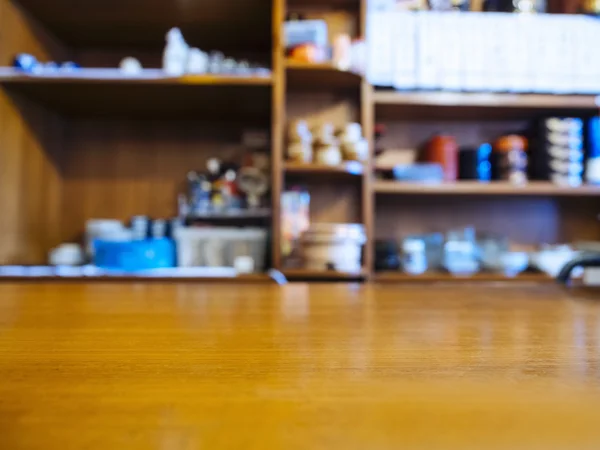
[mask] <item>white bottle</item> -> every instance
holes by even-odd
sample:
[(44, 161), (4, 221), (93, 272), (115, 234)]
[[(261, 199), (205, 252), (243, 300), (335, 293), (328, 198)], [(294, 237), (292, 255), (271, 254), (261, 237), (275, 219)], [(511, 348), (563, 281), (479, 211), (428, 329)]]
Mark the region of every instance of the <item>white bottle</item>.
[(188, 61), (189, 51), (189, 47), (185, 41), (179, 28), (173, 28), (167, 33), (166, 40), (166, 45), (163, 56), (163, 71), (169, 76), (181, 76), (186, 72)]
[(209, 59), (208, 54), (204, 52), (197, 48), (193, 48), (189, 50), (187, 65), (187, 72), (193, 74), (204, 74), (208, 72), (209, 64)]
[(423, 240), (415, 239), (406, 239), (403, 243), (403, 266), (404, 272), (413, 275), (420, 275), (427, 271), (427, 261), (425, 244)]

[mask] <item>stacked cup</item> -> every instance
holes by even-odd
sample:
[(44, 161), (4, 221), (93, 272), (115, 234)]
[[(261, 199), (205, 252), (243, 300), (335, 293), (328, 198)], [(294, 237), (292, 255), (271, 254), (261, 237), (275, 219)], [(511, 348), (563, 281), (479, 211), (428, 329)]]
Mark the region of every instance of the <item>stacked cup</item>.
[(578, 118), (564, 118), (552, 117), (542, 121), (540, 127), (540, 144), (533, 169), (536, 178), (551, 181), (557, 184), (571, 186), (578, 186), (583, 183), (584, 159), (583, 121)]

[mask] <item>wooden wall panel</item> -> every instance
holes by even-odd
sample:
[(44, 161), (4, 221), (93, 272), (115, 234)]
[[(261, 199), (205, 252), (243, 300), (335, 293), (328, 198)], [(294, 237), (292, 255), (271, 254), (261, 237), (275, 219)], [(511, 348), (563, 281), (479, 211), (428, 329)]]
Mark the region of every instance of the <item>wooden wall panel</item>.
[(600, 210), (597, 199), (592, 198), (584, 199), (567, 198), (561, 199), (546, 198), (506, 197), (487, 198), (462, 196), (452, 197), (432, 197), (388, 196), (382, 195), (377, 197), (376, 208), (376, 239), (394, 238), (398, 239), (408, 235), (430, 232), (441, 232), (473, 226), (479, 231), (495, 233), (507, 236), (513, 241), (520, 244), (562, 243), (583, 240), (600, 240), (600, 225), (596, 219)]
[(177, 194), (185, 191), (186, 174), (191, 170), (204, 170), (207, 160), (213, 156), (225, 160), (239, 160), (244, 154), (242, 143), (242, 127), (234, 124), (212, 125), (208, 126), (198, 122), (172, 121), (141, 121), (75, 120), (69, 125), (68, 144), (64, 159), (63, 240), (78, 239), (84, 229), (86, 220), (93, 218), (112, 218), (128, 220), (135, 215), (146, 215), (156, 218), (170, 218), (176, 215)]
[(104, 48), (109, 47), (143, 47), (152, 48), (162, 45), (169, 27), (179, 26), (189, 42), (194, 45), (204, 42), (208, 48), (251, 49), (263, 48), (266, 53), (270, 48), (270, 0), (214, 0), (208, 1), (186, 0), (122, 0), (114, 1), (86, 0), (82, 1), (64, 0), (18, 0), (38, 17), (70, 46)]
[(285, 188), (301, 188), (306, 190), (311, 194), (310, 207), (311, 221), (315, 223), (363, 223), (361, 204), (361, 182), (357, 179), (351, 178), (344, 180), (335, 180), (325, 177), (310, 179), (306, 176), (297, 177), (288, 175), (286, 181)]
[(354, 96), (350, 96), (345, 92), (301, 92), (291, 91), (287, 93), (287, 120), (288, 124), (295, 120), (302, 119), (307, 121), (310, 127), (314, 127), (326, 122), (330, 122), (339, 127), (349, 122), (353, 122), (360, 121), (358, 103), (358, 90)]
[[(45, 262), (48, 249), (59, 243), (61, 188), (60, 162), (63, 140), (63, 123), (57, 116), (1, 88), (0, 93), (0, 212), (0, 264), (36, 264)], [(20, 52), (30, 53), (42, 60), (65, 59), (68, 55), (65, 49), (11, 0), (0, 0), (0, 65), (9, 65), (14, 55)]]

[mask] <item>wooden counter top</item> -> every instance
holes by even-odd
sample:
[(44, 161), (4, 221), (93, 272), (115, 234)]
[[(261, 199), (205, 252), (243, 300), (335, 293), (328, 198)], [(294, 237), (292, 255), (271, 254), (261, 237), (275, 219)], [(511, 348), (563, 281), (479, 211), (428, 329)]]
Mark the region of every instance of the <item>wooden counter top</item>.
[(245, 285), (135, 284), (0, 284), (0, 449), (320, 449), (600, 449), (600, 291), (571, 292), (552, 285), (490, 287), (453, 285), (415, 286), (336, 284)]

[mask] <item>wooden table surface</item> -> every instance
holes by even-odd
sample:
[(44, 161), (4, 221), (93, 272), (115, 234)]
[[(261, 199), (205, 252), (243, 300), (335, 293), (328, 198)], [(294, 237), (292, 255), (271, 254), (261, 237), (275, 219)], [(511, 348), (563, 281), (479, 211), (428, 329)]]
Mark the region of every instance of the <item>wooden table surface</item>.
[(32, 285), (0, 284), (0, 449), (289, 449), (541, 449), (600, 449), (600, 292), (571, 293), (554, 286), (452, 286), (253, 285), (179, 285), (107, 284)]

